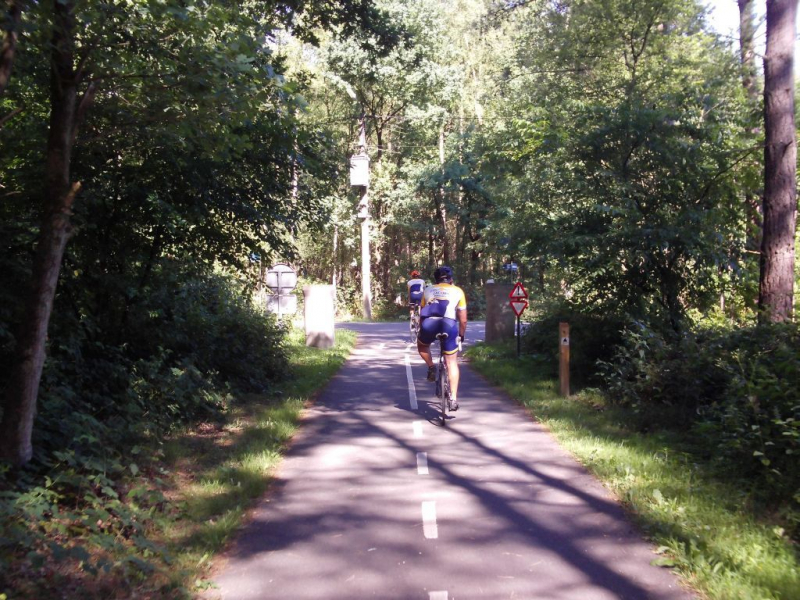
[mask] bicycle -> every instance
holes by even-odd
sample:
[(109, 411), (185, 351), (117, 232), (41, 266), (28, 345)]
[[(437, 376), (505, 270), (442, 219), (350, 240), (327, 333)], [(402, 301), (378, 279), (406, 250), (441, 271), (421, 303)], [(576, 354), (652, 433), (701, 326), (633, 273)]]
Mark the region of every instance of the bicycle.
[(436, 373), (436, 383), (435, 392), (440, 401), (440, 418), (443, 426), (446, 426), (447, 412), (450, 408), (451, 398), (451, 392), (449, 375), (445, 358), (444, 346), (445, 342), (448, 337), (448, 333), (440, 333), (435, 336), (439, 341), (440, 345), (440, 349)]
[(420, 309), (419, 305), (414, 305), (410, 319), (410, 338), (412, 344), (416, 343), (418, 337), (420, 325)]

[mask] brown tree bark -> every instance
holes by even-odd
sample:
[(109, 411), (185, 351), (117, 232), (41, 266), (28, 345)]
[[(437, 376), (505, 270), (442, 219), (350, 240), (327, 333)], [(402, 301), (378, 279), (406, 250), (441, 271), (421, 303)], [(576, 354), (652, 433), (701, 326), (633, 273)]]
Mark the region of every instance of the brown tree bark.
[(433, 232), (433, 228), (429, 226), (428, 233), (428, 272), (431, 273), (436, 268), (435, 251), (435, 241)]
[(28, 462), (32, 456), (31, 437), (41, 376), (46, 353), (47, 332), (65, 247), (71, 232), (71, 209), (81, 183), (70, 183), (70, 166), (78, 113), (78, 76), (74, 69), (74, 2), (53, 0), (54, 17), (51, 62), (51, 111), (46, 156), (46, 195), (44, 212), (33, 263), (31, 288), (25, 314), (19, 328), (14, 365), (6, 392), (3, 418), (0, 424), (0, 458), (18, 465)]
[[(443, 254), (443, 264), (450, 265), (451, 261), (450, 245), (448, 242), (447, 212), (445, 200), (444, 182), (435, 194), (436, 211), (440, 224), (440, 236)], [(444, 125), (440, 127), (439, 144), (439, 153), (442, 176), (444, 176)]]
[(23, 4), (22, 0), (10, 0), (6, 2), (7, 8), (7, 17), (5, 34), (3, 40), (2, 47), (0, 47), (0, 96), (2, 96), (10, 80), (13, 64), (15, 58), (18, 39), (18, 27), (21, 19), (23, 8)]
[[(754, 111), (758, 105), (758, 85), (754, 39), (756, 30), (753, 0), (738, 0), (740, 23), (739, 31), (740, 45), (740, 60), (742, 84), (747, 94), (750, 104)], [(763, 200), (759, 194), (748, 191), (745, 196), (745, 212), (747, 216), (746, 229), (746, 248), (749, 253), (760, 254), (762, 224), (762, 208)], [(750, 133), (757, 134), (761, 128), (756, 128)]]
[(797, 0), (767, 0), (767, 34), (764, 64), (765, 181), (763, 234), (761, 248), (759, 299), (759, 314), (762, 321), (781, 322), (792, 318), (794, 275), (794, 245), (797, 206), (796, 191), (796, 162), (797, 156), (794, 111), (794, 46), (796, 27)]
[(740, 19), (740, 61), (742, 77), (742, 83), (748, 94), (748, 97), (755, 101), (758, 95), (754, 40), (755, 32), (754, 9), (753, 0), (738, 0), (739, 13)]

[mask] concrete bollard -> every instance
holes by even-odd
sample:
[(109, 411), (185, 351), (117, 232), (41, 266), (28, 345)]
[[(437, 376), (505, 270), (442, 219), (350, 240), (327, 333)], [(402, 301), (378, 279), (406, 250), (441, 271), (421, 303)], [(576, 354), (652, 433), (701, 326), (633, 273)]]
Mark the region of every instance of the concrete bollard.
[(514, 338), (515, 332), (516, 316), (511, 308), (509, 296), (514, 286), (510, 284), (487, 283), (484, 287), (486, 299), (486, 320), (485, 339), (487, 343)]
[(335, 343), (335, 289), (333, 285), (309, 285), (303, 287), (304, 301), (304, 312), (306, 345), (319, 348), (326, 349), (333, 347)]

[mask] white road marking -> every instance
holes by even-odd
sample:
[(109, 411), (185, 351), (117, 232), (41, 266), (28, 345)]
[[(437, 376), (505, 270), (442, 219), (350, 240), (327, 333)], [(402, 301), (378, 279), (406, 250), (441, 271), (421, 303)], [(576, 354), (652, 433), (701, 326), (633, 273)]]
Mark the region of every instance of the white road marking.
[(430, 591), (429, 594), (429, 600), (448, 600), (448, 591)]
[(421, 475), (425, 475), (429, 474), (428, 467), (427, 452), (419, 452), (416, 454), (417, 460), (417, 472)]
[(419, 438), (423, 437), (423, 425), (422, 421), (414, 421), (413, 424), (413, 428), (414, 436), (415, 438)]
[(418, 408), (417, 398), (412, 374), (410, 358), (408, 354), (406, 354), (405, 359), (407, 379), (409, 391), (409, 395), (410, 405), (412, 410), (417, 410)]
[(426, 539), (434, 539), (438, 538), (438, 526), (436, 520), (436, 501), (424, 501), (422, 505), (423, 532)]

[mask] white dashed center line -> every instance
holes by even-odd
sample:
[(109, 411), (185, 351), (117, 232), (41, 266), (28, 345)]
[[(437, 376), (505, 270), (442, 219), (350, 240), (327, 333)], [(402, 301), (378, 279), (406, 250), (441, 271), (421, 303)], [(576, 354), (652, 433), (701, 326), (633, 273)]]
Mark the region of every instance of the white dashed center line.
[(436, 501), (423, 501), (422, 506), (423, 532), (426, 539), (434, 539), (438, 538), (438, 526), (436, 520)]
[(422, 438), (423, 436), (423, 423), (420, 421), (414, 421), (413, 424), (413, 433), (415, 438)]
[(422, 475), (426, 475), (429, 473), (428, 468), (427, 452), (419, 452), (416, 454), (417, 460), (417, 470), (418, 474)]
[(430, 591), (429, 594), (429, 600), (448, 600), (448, 591)]
[(405, 356), (406, 371), (409, 393), (409, 397), (410, 405), (412, 410), (417, 410), (418, 408), (417, 398), (412, 374), (410, 358), (407, 353)]

